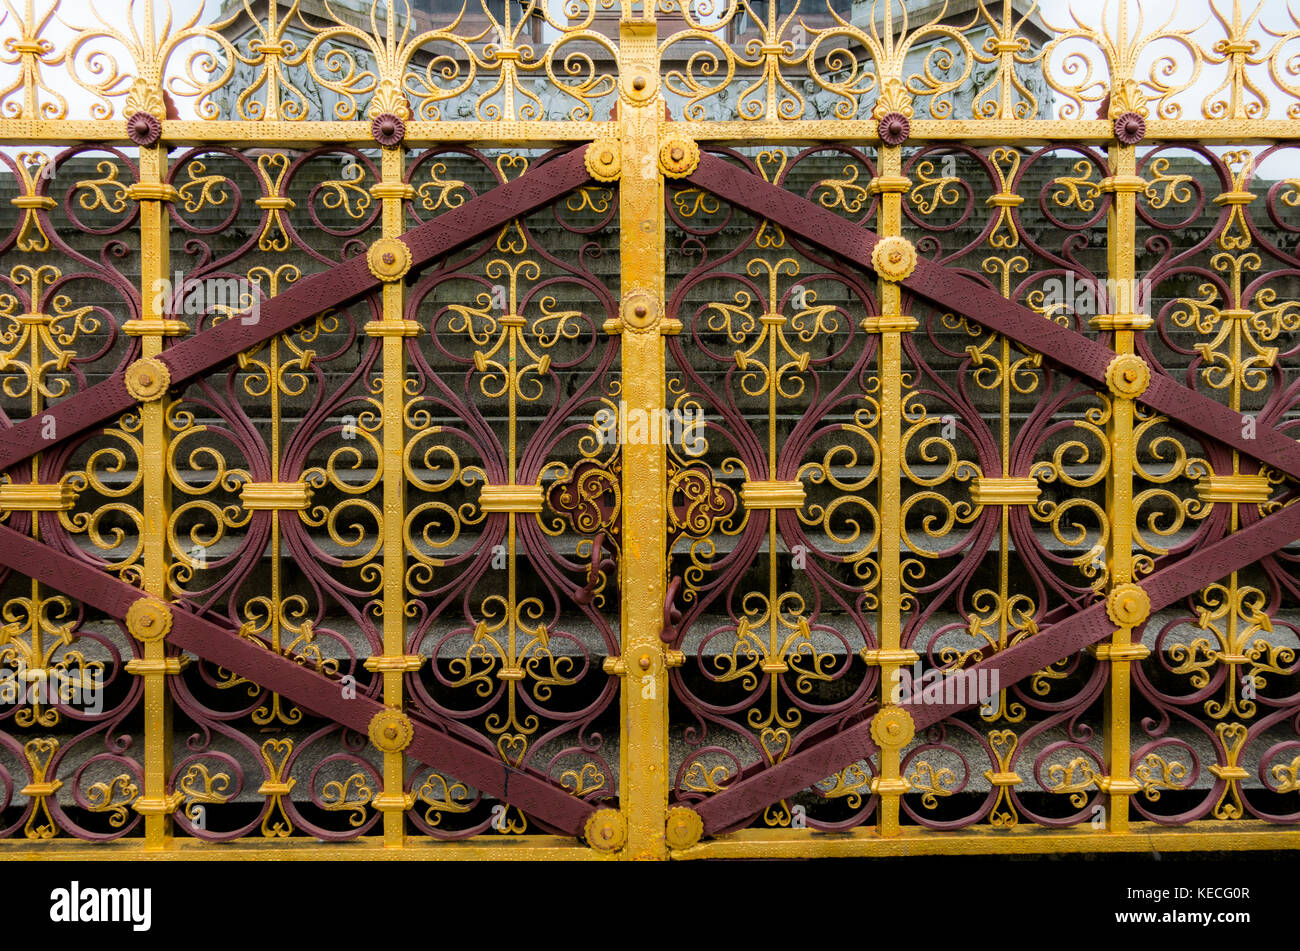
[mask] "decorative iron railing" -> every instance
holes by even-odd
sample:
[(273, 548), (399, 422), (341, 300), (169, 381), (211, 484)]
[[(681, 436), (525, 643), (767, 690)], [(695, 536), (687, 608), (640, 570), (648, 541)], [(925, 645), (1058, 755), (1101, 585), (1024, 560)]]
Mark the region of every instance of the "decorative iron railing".
[(474, 0), (464, 6), (398, 0), (119, 4), (5, 0), (0, 32), (0, 303), (0, 848), (16, 855), (108, 850), (202, 857), (217, 848), (362, 857), (383, 849), (449, 857), (626, 858), (1290, 847), (1300, 844), (1300, 506), (1300, 250), (1300, 24), (1288, 10), (1237, 0), (1039, 10), (1035, 2), (797, 4)]

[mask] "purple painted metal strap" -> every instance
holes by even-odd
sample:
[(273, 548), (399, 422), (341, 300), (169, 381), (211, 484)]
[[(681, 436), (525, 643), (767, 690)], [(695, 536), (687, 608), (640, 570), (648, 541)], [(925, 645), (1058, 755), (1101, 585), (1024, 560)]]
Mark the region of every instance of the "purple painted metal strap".
[[(247, 323), (238, 315), (187, 339), (166, 350), (160, 358), (168, 367), (173, 387), (312, 317), (373, 290), (380, 282), (370, 273), (364, 256), (357, 256), (303, 279), (261, 306), (258, 321)], [(584, 162), (585, 149), (575, 149), (479, 196), (400, 237), (412, 251), (412, 268), (417, 268), (517, 218), (553, 202), (589, 179)], [(123, 371), (55, 405), (38, 417), (28, 419), (3, 432), (0, 444), (0, 472), (126, 410), (135, 403), (125, 388)], [(46, 417), (54, 417), (56, 439), (43, 438), (49, 426)]]
[[(790, 796), (878, 751), (870, 736), (870, 720), (875, 704), (865, 710), (860, 721), (755, 775), (743, 778), (694, 808), (702, 815), (706, 834), (715, 834), (738, 826), (770, 804)], [(1149, 594), (1153, 611), (1163, 609), (1201, 589), (1207, 583), (1241, 569), (1300, 537), (1300, 501), (1245, 529), (1220, 540), (1151, 575), (1141, 585)], [(972, 667), (969, 671), (997, 671), (999, 684), (1007, 687), (1110, 636), (1116, 628), (1107, 616), (1105, 602), (1099, 602)], [(919, 731), (974, 704), (905, 703)]]
[[(365, 734), (373, 716), (385, 708), (381, 702), (361, 695), (346, 700), (338, 682), (238, 635), (235, 631), (172, 606), (173, 626), (167, 641), (242, 676), (330, 720)], [(413, 718), (414, 737), (406, 753), (419, 761), (445, 771), (571, 835), (581, 835), (593, 807), (556, 786), (540, 774), (511, 767), (497, 757)], [(0, 526), (0, 562), (122, 620), (133, 603), (146, 595), (138, 589), (67, 554), (60, 553), (6, 526)]]
[[(1105, 371), (1116, 354), (1103, 344), (1053, 322), (949, 268), (921, 258), (911, 276), (902, 283), (908, 290), (1040, 353), (1076, 375), (1082, 375), (1105, 390)], [(870, 253), (878, 240), (877, 236), (804, 199), (711, 155), (703, 154), (697, 170), (688, 177), (692, 183), (752, 213), (771, 221), (871, 271)], [(1260, 427), (1250, 439), (1243, 436), (1243, 416), (1166, 376), (1155, 374), (1140, 401), (1166, 416), (1300, 480), (1300, 444), (1275, 429)]]

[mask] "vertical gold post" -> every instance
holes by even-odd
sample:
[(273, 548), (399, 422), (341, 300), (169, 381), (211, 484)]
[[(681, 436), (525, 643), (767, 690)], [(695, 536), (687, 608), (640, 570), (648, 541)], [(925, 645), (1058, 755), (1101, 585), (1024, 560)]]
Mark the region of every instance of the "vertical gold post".
[[(901, 546), (902, 418), (903, 414), (901, 333), (915, 323), (901, 312), (901, 286), (882, 278), (878, 283), (880, 302), (878, 366), (880, 382), (878, 443), (880, 456), (878, 509), (881, 527), (878, 642), (880, 651), (866, 655), (869, 663), (874, 660), (880, 667), (882, 704), (890, 703), (893, 674), (909, 656), (901, 651)], [(877, 224), (880, 237), (901, 235), (901, 202), (908, 183), (902, 175), (901, 147), (881, 145), (878, 176), (871, 184), (871, 190), (881, 195)], [(874, 791), (879, 795), (878, 830), (884, 836), (899, 835), (899, 797), (910, 787), (900, 773), (900, 749), (891, 747), (879, 751), (879, 774), (874, 781)]]
[[(642, 859), (666, 858), (665, 831), (668, 789), (667, 732), (667, 673), (659, 633), (662, 627), (666, 579), (665, 527), (666, 448), (656, 440), (644, 444), (621, 446), (623, 464), (622, 643), (628, 671), (622, 689), (621, 800), (627, 824), (626, 856)], [(622, 295), (638, 290), (651, 295), (662, 318), (664, 291), (664, 232), (663, 185), (658, 166), (658, 132), (665, 106), (657, 90), (659, 72), (656, 25), (648, 2), (644, 19), (625, 18), (620, 25), (620, 101), (618, 105), (621, 130), (620, 237)], [(666, 397), (664, 348), (658, 321), (651, 321), (647, 329), (624, 328), (622, 335), (622, 389), (628, 412), (661, 413)]]
[[(171, 768), (171, 706), (167, 695), (166, 676), (179, 671), (179, 664), (165, 662), (166, 642), (156, 639), (143, 644), (143, 663), (128, 664), (127, 669), (144, 677), (144, 791), (133, 807), (145, 816), (145, 848), (151, 851), (169, 848), (172, 835), (171, 817), (182, 796), (166, 794)], [(165, 295), (157, 294), (161, 282), (169, 277), (167, 190), (161, 187), (167, 171), (167, 148), (163, 143), (141, 148), (139, 166), (141, 250), (141, 321), (125, 329), (141, 337), (141, 357), (154, 358), (162, 352), (165, 335), (183, 330), (166, 313)], [(166, 470), (168, 398), (141, 405), (142, 485), (143, 543), (142, 570), (145, 591), (166, 601), (168, 565), (167, 528), (170, 516), (170, 489)]]
[[(1110, 149), (1112, 203), (1108, 221), (1108, 272), (1112, 314), (1099, 317), (1099, 325), (1114, 330), (1114, 348), (1118, 354), (1133, 354), (1134, 331), (1147, 323), (1144, 317), (1136, 313), (1135, 277), (1136, 179), (1135, 147), (1117, 144)], [(1129, 827), (1129, 796), (1138, 789), (1130, 774), (1130, 663), (1142, 654), (1132, 643), (1132, 628), (1120, 627), (1098, 655), (1111, 661), (1111, 676), (1104, 703), (1104, 748), (1107, 775), (1100, 784), (1109, 797), (1107, 827), (1111, 832), (1126, 833)], [(1112, 412), (1108, 430), (1112, 463), (1107, 479), (1110, 538), (1107, 562), (1110, 588), (1133, 581), (1132, 535), (1133, 527), (1134, 400), (1112, 394)]]
[[(383, 473), (383, 657), (367, 659), (366, 670), (382, 672), (384, 704), (397, 710), (403, 707), (403, 678), (406, 672), (418, 669), (423, 658), (406, 656), (405, 601), (405, 439), (404, 416), (405, 338), (415, 334), (419, 326), (404, 319), (405, 289), (401, 279), (382, 285), (382, 319), (367, 326), (367, 334), (382, 339)], [(371, 192), (382, 201), (382, 237), (397, 238), (404, 230), (404, 202), (413, 191), (404, 181), (405, 151), (400, 145), (382, 150), (381, 170), (382, 180)], [(400, 752), (384, 752), (384, 788), (374, 805), (383, 812), (383, 835), (386, 848), (404, 847), (405, 811), (411, 805), (405, 791), (405, 756)]]

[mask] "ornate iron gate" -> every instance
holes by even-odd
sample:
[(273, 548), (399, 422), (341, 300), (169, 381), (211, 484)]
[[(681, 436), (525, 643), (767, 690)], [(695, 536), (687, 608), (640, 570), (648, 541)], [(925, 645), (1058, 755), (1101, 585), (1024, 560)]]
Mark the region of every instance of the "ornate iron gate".
[(1300, 587), (1298, 580), (1300, 177), (1296, 174), (1300, 21), (1235, 0), (1205, 1), (1212, 25), (1149, 22), (1125, 1), (1054, 27), (1030, 3), (874, 4), (596, 4), (522, 0), (227, 3), (215, 19), (137, 0), (120, 16), (6, 0), (0, 78), (1, 200), (14, 210), (0, 248), (0, 471), (0, 847), (12, 853), (210, 855), (219, 843), (260, 855), (582, 858), (1293, 847), (1300, 810)]

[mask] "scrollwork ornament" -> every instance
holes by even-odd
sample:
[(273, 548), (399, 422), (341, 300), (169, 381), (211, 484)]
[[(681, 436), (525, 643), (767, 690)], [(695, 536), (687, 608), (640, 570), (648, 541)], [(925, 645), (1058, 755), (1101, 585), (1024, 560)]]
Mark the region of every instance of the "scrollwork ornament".
[(873, 739), (881, 749), (901, 749), (909, 743), (915, 735), (915, 723), (909, 712), (900, 706), (892, 706), (881, 710), (872, 718), (870, 730)]
[(670, 849), (678, 851), (690, 848), (699, 842), (703, 834), (703, 821), (698, 812), (686, 806), (679, 806), (669, 809), (666, 825), (666, 841)]
[(376, 714), (371, 720), (367, 730), (371, 743), (380, 751), (386, 753), (396, 753), (406, 750), (413, 738), (414, 732), (411, 719), (399, 710), (393, 709), (385, 709)]
[(1151, 604), (1148, 594), (1139, 584), (1125, 583), (1115, 587), (1107, 598), (1106, 605), (1107, 614), (1112, 622), (1121, 627), (1134, 627), (1142, 623), (1150, 616)]
[(590, 847), (601, 852), (615, 852), (622, 848), (626, 841), (626, 821), (618, 809), (606, 808), (597, 810), (590, 815), (584, 827), (584, 837)]

